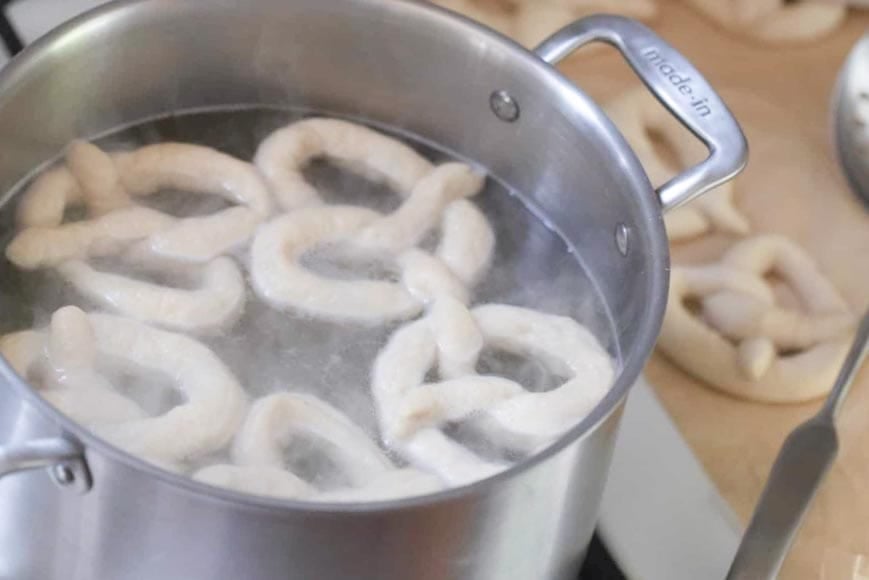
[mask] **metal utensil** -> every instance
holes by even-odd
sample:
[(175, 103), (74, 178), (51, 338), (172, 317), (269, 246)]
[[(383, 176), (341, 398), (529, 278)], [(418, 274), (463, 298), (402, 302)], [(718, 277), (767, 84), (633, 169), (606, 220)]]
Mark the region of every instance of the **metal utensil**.
[(759, 580), (776, 578), (804, 517), (838, 451), (838, 439), (835, 426), (835, 420), (857, 372), (869, 349), (869, 311), (866, 312), (859, 327), (853, 344), (835, 384), (822, 409), (814, 416), (794, 430), (787, 438), (772, 468), (766, 485), (727, 576), (727, 580)]
[(848, 57), (838, 79), (832, 102), (834, 149), (844, 173), (853, 191), (869, 205), (869, 126), (869, 118), (862, 118), (869, 110), (869, 34), (866, 34), (854, 47)]

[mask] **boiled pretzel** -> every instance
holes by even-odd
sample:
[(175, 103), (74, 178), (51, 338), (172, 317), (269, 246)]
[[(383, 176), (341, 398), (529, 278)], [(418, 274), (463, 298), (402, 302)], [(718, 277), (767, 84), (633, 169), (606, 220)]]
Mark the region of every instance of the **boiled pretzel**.
[(411, 390), (423, 383), (426, 372), (435, 362), (437, 355), (437, 346), (427, 319), (423, 318), (408, 324), (396, 331), (378, 355), (372, 371), (372, 391), (383, 436), (387, 444), (418, 468), (434, 473), (447, 482), (453, 484), (463, 484), (482, 479), (507, 468), (505, 464), (486, 461), (433, 427), (418, 430), (410, 436), (398, 437), (402, 430), (398, 423), (405, 395)]
[(68, 260), (117, 254), (134, 243), (169, 227), (176, 222), (174, 218), (147, 208), (135, 206), (118, 210), (89, 220), (48, 227), (44, 226), (29, 227), (16, 235), (7, 246), (5, 252), (8, 259), (19, 268), (30, 270), (54, 266)]
[[(648, 93), (643, 87), (625, 93), (607, 106), (607, 113), (619, 128), (637, 155), (648, 175), (651, 182), (656, 186), (663, 184), (676, 174), (679, 169), (660, 157), (650, 134), (656, 133), (668, 143), (674, 151), (681, 165), (686, 166), (692, 163), (694, 150), (697, 146), (696, 138), (674, 120)], [(733, 201), (734, 191), (733, 181), (729, 181), (685, 206), (669, 212), (664, 218), (669, 238), (674, 241), (693, 238), (714, 229), (725, 233), (742, 236), (750, 232), (749, 222), (736, 208)]]
[[(146, 146), (134, 151), (109, 155), (89, 143), (75, 142), (68, 148), (66, 166), (53, 169), (41, 176), (23, 193), (18, 212), (19, 223), (23, 228), (6, 248), (7, 257), (20, 268), (31, 269), (54, 266), (68, 259), (115, 254), (135, 241), (157, 256), (190, 262), (207, 262), (243, 242), (269, 213), (270, 203), (267, 191), (252, 166), (215, 150), (192, 144), (170, 143)], [(168, 188), (220, 196), (237, 205), (208, 216), (178, 218), (132, 204), (131, 196), (144, 196)], [(82, 204), (88, 208), (88, 219), (63, 224), (65, 208)]]
[[(489, 304), (467, 311), (454, 304), (447, 312), (432, 311), (429, 315), (398, 330), (377, 357), (372, 376), (372, 387), (385, 440), (413, 464), (436, 473), (447, 481), (461, 483), (484, 477), (505, 467), (481, 459), (444, 435), (437, 429), (443, 422), (460, 420), (479, 414), (489, 423), (512, 434), (511, 440), (524, 439), (526, 448), (535, 448), (550, 441), (578, 422), (607, 392), (613, 377), (612, 362), (592, 335), (574, 320), (513, 306)], [(561, 386), (548, 392), (532, 393), (512, 381), (496, 377), (478, 376), (473, 369), (484, 343), (518, 354), (537, 357), (554, 373), (566, 379)], [(449, 332), (447, 343), (461, 344), (461, 358), (451, 360), (437, 335)], [(443, 382), (424, 384), (424, 378), (437, 359)]]
[(309, 270), (300, 263), (301, 258), (308, 250), (353, 234), (379, 218), (380, 214), (363, 208), (341, 206), (308, 208), (286, 214), (263, 226), (257, 234), (252, 244), (250, 261), (252, 285), (259, 297), (276, 308), (291, 309), (335, 319), (353, 320), (370, 323), (415, 316), (423, 306), (401, 286), (391, 282), (375, 280), (340, 280), (323, 277)]
[[(786, 238), (770, 235), (748, 239), (735, 245), (716, 265), (674, 268), (671, 276), (670, 299), (658, 345), (662, 352), (687, 371), (714, 387), (739, 397), (768, 402), (800, 402), (820, 397), (830, 389), (847, 350), (855, 319), (839, 295), (800, 248)], [(805, 312), (779, 306), (764, 276), (774, 272), (791, 287), (805, 307)], [(694, 315), (685, 304), (693, 299), (699, 301), (702, 316)]]
[(688, 0), (690, 4), (728, 31), (772, 44), (795, 42), (809, 42), (828, 35), (842, 24), (847, 13), (846, 3), (833, 3), (809, 0), (790, 1), (786, 0)]
[(326, 158), (373, 181), (386, 183), (402, 195), (408, 194), (422, 178), (433, 170), (432, 164), (404, 143), (361, 125), (337, 119), (313, 118), (293, 123), (270, 134), (259, 146), (254, 161), (264, 176), (282, 208), (288, 210), (322, 203), (317, 191), (303, 176), (302, 169), (316, 158)]
[(60, 264), (57, 269), (61, 276), (79, 292), (98, 305), (129, 317), (174, 329), (197, 332), (207, 332), (224, 328), (236, 320), (240, 314), (245, 300), (246, 287), (240, 269), (229, 257), (219, 257), (206, 264), (192, 268), (199, 286), (193, 289), (176, 288), (98, 270), (85, 261), (71, 260)]
[(73, 307), (64, 307), (53, 314), (48, 332), (30, 330), (13, 333), (0, 339), (0, 352), (10, 365), (21, 377), (34, 382), (38, 380), (43, 383), (40, 394), (56, 408), (73, 419), (86, 425), (90, 425), (143, 419), (146, 415), (138, 404), (116, 391), (95, 369), (97, 355), (93, 333), (84, 313)]
[[(381, 214), (361, 207), (329, 206), (307, 208), (286, 214), (263, 226), (252, 243), (250, 264), (253, 288), (262, 299), (279, 309), (291, 309), (332, 319), (353, 321), (371, 324), (416, 316), (435, 295), (449, 294), (466, 302), (468, 293), (466, 285), (474, 283), (488, 264), (492, 253), (494, 238), (488, 223), (473, 206), (462, 205), (448, 210), (445, 227), (437, 253), (443, 260), (411, 247), (399, 253), (392, 259), (401, 274), (401, 283), (376, 280), (342, 280), (320, 276), (301, 264), (301, 257), (310, 249), (330, 243), (345, 242), (355, 246), (356, 236), (381, 219)], [(459, 244), (468, 247), (463, 254), (459, 249)]]
[(483, 188), (484, 176), (463, 163), (445, 163), (436, 167), (399, 140), (389, 137), (364, 126), (336, 119), (315, 118), (296, 122), (274, 132), (261, 143), (256, 156), (256, 164), (267, 178), (272, 189), (285, 209), (323, 204), (317, 192), (305, 179), (300, 171), (314, 158), (325, 157), (374, 181), (385, 181), (406, 199), (397, 210), (371, 224), (354, 236), (356, 249), (394, 253), (416, 245), (439, 221), (446, 210), (450, 213), (453, 224), (445, 223), (443, 240), (450, 240), (458, 222), (485, 233), (488, 225), (475, 207), (461, 200), (475, 195)]
[[(155, 329), (134, 321), (98, 313), (86, 314), (74, 307), (65, 307), (54, 313), (50, 328), (43, 331), (27, 331), (4, 338), (1, 352), (24, 378), (34, 379), (35, 365), (42, 363), (47, 370), (40, 392), (63, 412), (129, 453), (162, 463), (175, 464), (218, 450), (231, 439), (246, 407), (245, 393), (232, 374), (208, 348), (189, 337)], [(95, 369), (95, 357), (108, 357), (135, 374), (143, 369), (170, 377), (186, 400), (160, 417), (146, 417), (137, 405), (116, 391)]]
[(251, 164), (204, 146), (181, 143), (162, 143), (143, 147), (128, 153), (118, 153), (113, 156), (123, 187), (135, 197), (147, 196), (166, 189), (223, 197), (234, 206), (210, 215), (180, 218), (173, 226), (160, 231), (143, 240), (148, 249), (159, 256), (198, 263), (203, 263), (223, 254), (247, 240), (259, 223), (269, 216), (271, 209), (271, 200), (265, 185)]
[[(267, 396), (254, 403), (246, 420), (234, 443), (232, 454), (235, 465), (217, 465), (200, 470), (194, 477), (204, 482), (250, 493), (286, 498), (301, 498), (312, 501), (372, 501), (430, 492), (440, 488), (440, 483), (430, 476), (408, 469), (398, 470), (374, 442), (346, 416), (314, 396), (297, 393), (280, 393)], [(328, 454), (347, 479), (337, 487), (323, 492), (315, 485), (305, 481), (286, 469), (282, 451), (300, 434), (315, 438), (325, 443), (322, 451)]]
[(376, 444), (351, 420), (328, 404), (313, 396), (299, 393), (279, 393), (261, 398), (252, 405), (247, 418), (233, 445), (233, 459), (240, 465), (261, 465), (280, 467), (284, 464), (284, 449), (290, 445), (294, 437), (301, 435), (313, 436), (329, 444), (328, 451), (352, 485), (363, 485), (374, 477), (392, 469), (393, 465)]
[[(25, 227), (8, 246), (5, 253), (13, 263), (25, 269), (53, 266), (77, 289), (98, 304), (138, 319), (184, 330), (202, 331), (218, 328), (234, 320), (244, 302), (244, 286), (238, 267), (220, 255), (247, 239), (255, 226), (267, 216), (271, 206), (265, 187), (251, 165), (203, 146), (174, 143), (146, 146), (131, 152), (108, 154), (89, 142), (75, 141), (67, 149), (66, 164), (41, 175), (24, 194), (18, 211), (19, 223)], [(165, 189), (178, 189), (220, 196), (240, 205), (203, 217), (178, 218), (134, 204), (133, 199)], [(83, 258), (121, 254), (132, 267), (148, 265), (149, 269), (178, 269), (178, 263), (196, 263), (187, 267), (204, 282), (202, 288), (191, 291), (150, 283), (96, 269)], [(88, 219), (62, 224), (66, 207), (84, 204)]]
[(373, 252), (389, 252), (394, 253), (416, 245), (440, 222), (443, 212), (453, 203), (475, 195), (483, 188), (484, 176), (476, 172), (470, 167), (461, 163), (445, 163), (438, 166), (416, 183), (406, 201), (395, 211), (387, 215), (368, 226), (352, 239), (354, 246), (362, 250)]

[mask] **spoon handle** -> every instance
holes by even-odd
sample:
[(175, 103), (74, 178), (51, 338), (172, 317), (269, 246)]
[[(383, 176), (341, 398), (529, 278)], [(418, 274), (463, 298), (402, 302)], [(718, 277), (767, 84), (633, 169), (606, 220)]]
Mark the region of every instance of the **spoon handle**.
[(786, 439), (772, 467), (767, 482), (726, 577), (727, 580), (775, 580), (806, 513), (838, 451), (838, 443), (834, 419), (869, 348), (869, 311), (863, 318), (853, 343), (834, 386), (824, 406), (819, 413), (796, 428)]
[(848, 354), (836, 382), (821, 411), (818, 416), (834, 421), (849, 391), (855, 375), (859, 370), (862, 362), (869, 351), (869, 309), (863, 317), (855, 337), (853, 345)]

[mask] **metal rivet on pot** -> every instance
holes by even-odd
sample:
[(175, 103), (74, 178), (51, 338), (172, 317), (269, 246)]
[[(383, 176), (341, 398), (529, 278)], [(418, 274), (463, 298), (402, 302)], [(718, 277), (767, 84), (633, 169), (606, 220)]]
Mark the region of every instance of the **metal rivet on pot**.
[(73, 470), (66, 464), (59, 464), (54, 466), (53, 471), (53, 475), (55, 480), (59, 485), (66, 486), (72, 485), (75, 481), (75, 475)]
[(629, 229), (624, 223), (620, 223), (616, 225), (615, 234), (615, 240), (617, 249), (623, 256), (627, 255), (629, 247)]
[(495, 90), (490, 97), (490, 106), (495, 115), (501, 120), (507, 122), (514, 122), (520, 117), (520, 109), (518, 104), (512, 96), (504, 90)]

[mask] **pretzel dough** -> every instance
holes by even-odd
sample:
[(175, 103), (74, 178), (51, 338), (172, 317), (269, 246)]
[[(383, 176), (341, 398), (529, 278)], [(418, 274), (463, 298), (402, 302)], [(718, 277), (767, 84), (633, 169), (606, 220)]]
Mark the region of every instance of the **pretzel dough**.
[[(480, 413), (503, 430), (511, 433), (511, 440), (524, 439), (528, 448), (545, 444), (578, 422), (605, 395), (613, 380), (613, 368), (609, 357), (589, 332), (573, 320), (508, 305), (484, 305), (462, 314), (460, 305), (452, 304), (446, 313), (433, 311), (426, 318), (410, 323), (397, 331), (378, 356), (373, 370), (372, 387), (384, 436), (388, 443), (415, 465), (433, 471), (451, 483), (464, 483), (487, 476), (505, 467), (484, 461), (436, 429), (442, 422), (461, 420)], [(532, 393), (506, 378), (478, 376), (474, 372), (477, 357), (484, 344), (525, 356), (537, 357), (555, 374), (566, 378), (561, 386), (548, 392)], [(424, 384), (424, 377), (438, 357), (438, 345), (453, 342), (463, 346), (453, 348), (463, 356), (458, 360), (440, 361), (442, 373), (450, 377), (441, 383)], [(447, 341), (439, 341), (437, 334), (449, 333)]]
[[(668, 144), (675, 154), (678, 163), (684, 167), (697, 162), (697, 151), (701, 146), (695, 137), (672, 117), (648, 92), (643, 86), (627, 92), (607, 105), (607, 114), (619, 128), (643, 165), (651, 182), (657, 187), (668, 181), (681, 170), (658, 154), (652, 135), (660, 136)], [(684, 206), (668, 212), (665, 219), (668, 236), (673, 242), (693, 238), (712, 230), (739, 236), (747, 235), (750, 230), (749, 222), (734, 206), (734, 181), (729, 181)]]
[(48, 331), (23, 331), (11, 334), (0, 339), (0, 353), (21, 377), (30, 380), (40, 377), (44, 383), (41, 395), (59, 410), (75, 420), (85, 424), (95, 424), (142, 419), (147, 415), (136, 403), (119, 393), (101, 376), (95, 372), (95, 339), (85, 314), (75, 307), (64, 307), (53, 314)]
[(242, 275), (238, 267), (230, 258), (220, 257), (194, 270), (198, 281), (198, 287), (194, 289), (173, 288), (120, 275), (99, 271), (84, 261), (72, 260), (58, 265), (58, 271), (62, 277), (86, 297), (103, 307), (144, 322), (150, 322), (174, 329), (197, 332), (212, 331), (226, 327), (237, 319), (244, 305), (246, 288)]
[(401, 195), (407, 195), (423, 177), (431, 173), (433, 167), (431, 163), (402, 142), (361, 125), (337, 119), (311, 118), (293, 123), (272, 133), (259, 146), (253, 161), (265, 177), (280, 206), (286, 210), (323, 203), (316, 190), (303, 176), (302, 169), (314, 159), (324, 157), (375, 182), (386, 183)]
[(314, 396), (298, 393), (279, 393), (259, 399), (252, 405), (247, 418), (233, 445), (233, 459), (238, 465), (282, 467), (284, 463), (284, 449), (292, 443), (293, 437), (302, 434), (312, 436), (326, 443), (324, 448), (354, 487), (368, 484), (373, 478), (393, 469), (392, 463), (366, 433), (340, 412)]
[[(801, 402), (822, 396), (830, 390), (849, 347), (855, 319), (836, 291), (820, 273), (811, 260), (796, 244), (781, 236), (768, 235), (749, 239), (735, 245), (723, 258), (720, 265), (674, 268), (671, 275), (669, 304), (657, 346), (671, 359), (687, 371), (717, 388), (739, 397), (768, 402)], [(782, 278), (800, 298), (806, 313), (777, 306), (773, 292), (764, 277), (771, 272)], [(695, 315), (685, 305), (688, 300), (699, 300), (703, 319)]]
[[(354, 502), (387, 500), (429, 493), (442, 488), (442, 484), (431, 475), (412, 469), (396, 469), (382, 451), (347, 417), (326, 403), (310, 395), (295, 393), (280, 393), (265, 397), (254, 403), (233, 447), (234, 465), (218, 464), (199, 470), (193, 478), (205, 483), (258, 495), (326, 502)], [(328, 453), (347, 479), (351, 486), (322, 491), (285, 468), (283, 454), (296, 435), (309, 435), (323, 442), (322, 452)]]
[(513, 35), (523, 46), (534, 47), (565, 26), (585, 16), (598, 13), (619, 14), (642, 20), (652, 19), (657, 13), (657, 6), (654, 0), (514, 0), (516, 7)]
[(384, 439), (389, 446), (395, 449), (418, 468), (435, 473), (446, 482), (459, 485), (482, 479), (507, 468), (507, 466), (486, 461), (451, 439), (435, 428), (421, 429), (409, 437), (398, 439), (394, 436), (402, 431), (396, 420), (401, 416), (404, 396), (413, 388), (423, 383), (426, 372), (434, 362), (437, 354), (436, 343), (426, 318), (424, 318), (408, 324), (396, 331), (378, 355), (372, 371), (372, 390)]
[[(27, 269), (54, 266), (67, 259), (113, 254), (135, 242), (141, 242), (140, 252), (147, 251), (164, 258), (199, 263), (210, 261), (245, 241), (270, 211), (270, 200), (266, 188), (251, 165), (207, 147), (178, 143), (165, 143), (146, 146), (131, 152), (107, 154), (92, 144), (76, 141), (68, 148), (66, 166), (54, 168), (41, 176), (23, 193), (18, 210), (19, 225), (24, 227), (6, 249), (7, 257), (19, 267)], [(146, 196), (166, 188), (220, 196), (237, 205), (207, 216), (178, 218), (132, 204), (131, 196)], [(88, 211), (89, 219), (63, 224), (65, 208), (84, 203)]]
[(16, 235), (6, 247), (5, 253), (10, 262), (22, 269), (29, 270), (56, 266), (69, 259), (80, 259), (90, 256), (96, 257), (117, 254), (133, 242), (143, 239), (169, 227), (175, 222), (175, 218), (147, 208), (132, 206), (89, 220), (68, 223), (58, 226), (36, 226), (25, 229)]
[(346, 237), (378, 219), (380, 214), (364, 208), (341, 206), (307, 208), (286, 214), (261, 227), (252, 244), (250, 263), (252, 285), (258, 296), (276, 308), (285, 309), (291, 308), (314, 315), (366, 323), (377, 323), (387, 320), (407, 318), (418, 314), (423, 306), (401, 286), (392, 282), (373, 280), (337, 280), (317, 275), (301, 265), (299, 261), (304, 253), (316, 246)]
[[(219, 449), (231, 439), (246, 407), (245, 395), (241, 387), (220, 360), (205, 346), (185, 336), (155, 329), (134, 321), (104, 314), (86, 314), (74, 307), (65, 307), (53, 314), (51, 328), (46, 331), (27, 331), (4, 338), (0, 349), (21, 377), (33, 379), (34, 365), (44, 362), (49, 370), (40, 393), (63, 412), (129, 453), (163, 463), (179, 463)], [(107, 357), (121, 364), (132, 374), (146, 370), (170, 377), (186, 400), (159, 417), (145, 417), (134, 403), (122, 395), (97, 373), (93, 363), (97, 357)]]
[[(342, 242), (354, 247), (357, 234), (381, 220), (381, 214), (364, 208), (347, 206), (321, 206), (301, 209), (284, 215), (263, 226), (252, 243), (250, 265), (253, 288), (261, 298), (279, 309), (291, 309), (326, 318), (372, 324), (415, 316), (438, 295), (449, 295), (463, 301), (468, 301), (468, 289), (445, 263), (420, 250), (412, 248), (398, 254), (393, 260), (401, 274), (401, 284), (377, 280), (342, 280), (321, 276), (304, 267), (299, 261), (307, 251), (324, 244)], [(439, 251), (467, 282), (476, 281), (490, 261), (494, 239), (488, 224), (475, 208), (463, 206), (450, 213), (452, 226), (443, 232)], [(461, 255), (458, 248), (460, 243), (468, 244), (468, 251)], [(456, 224), (467, 226), (457, 232)], [(460, 233), (457, 239), (450, 238), (456, 233)]]
[[(326, 157), (373, 180), (389, 183), (405, 200), (397, 210), (384, 216), (367, 209), (342, 206), (306, 207), (282, 216), (260, 229), (251, 249), (251, 269), (254, 287), (261, 298), (280, 309), (293, 309), (317, 316), (370, 324), (414, 317), (438, 295), (449, 295), (467, 303), (468, 287), (476, 283), (489, 264), (494, 247), (494, 234), (482, 213), (465, 199), (479, 193), (486, 178), (463, 163), (445, 163), (435, 167), (402, 142), (360, 125), (341, 120), (312, 118), (294, 123), (271, 134), (259, 147), (255, 161), (286, 208), (323, 204), (321, 199), (300, 171), (314, 158)], [(402, 284), (375, 280), (343, 280), (323, 278), (299, 264), (307, 251), (331, 242), (364, 259), (385, 259), (399, 271)], [(441, 238), (435, 257), (414, 248), (440, 223)]]
[(91, 215), (104, 215), (114, 210), (130, 206), (132, 201), (124, 189), (110, 156), (94, 145), (85, 141), (73, 141), (68, 148), (66, 156), (66, 164), (82, 191), (82, 197)]
[(809, 42), (823, 37), (833, 32), (842, 24), (847, 13), (847, 6), (843, 3), (803, 0), (688, 0), (689, 3), (728, 31), (772, 44), (795, 42)]
[(613, 13), (644, 20), (652, 19), (657, 13), (657, 6), (654, 0), (501, 0), (434, 0), (437, 4), (466, 16), (515, 39), (526, 47), (534, 47), (555, 32), (581, 17), (597, 13)]
[(435, 254), (452, 272), (455, 276), (469, 288), (478, 283), (489, 266), (495, 247), (495, 235), (485, 215), (471, 202), (461, 198), (447, 206), (443, 213), (440, 241)]
[(406, 201), (395, 211), (379, 219), (359, 232), (353, 239), (353, 245), (359, 249), (371, 252), (389, 252), (394, 253), (419, 244), (425, 236), (439, 222), (444, 211), (451, 203), (477, 194), (482, 189), (485, 177), (473, 170), (470, 166), (460, 163), (445, 163), (438, 166), (417, 182)]
[(16, 210), (16, 222), (21, 228), (40, 227), (53, 227), (59, 225), (63, 220), (65, 210), (67, 206), (74, 206), (82, 203), (82, 193), (77, 181), (70, 171), (64, 166), (59, 166), (44, 171), (37, 176), (21, 196)]

